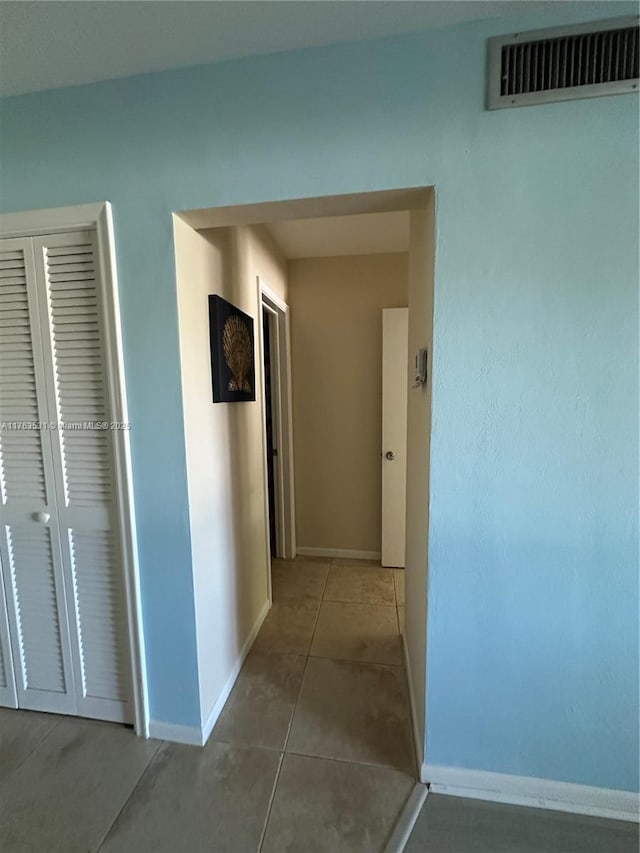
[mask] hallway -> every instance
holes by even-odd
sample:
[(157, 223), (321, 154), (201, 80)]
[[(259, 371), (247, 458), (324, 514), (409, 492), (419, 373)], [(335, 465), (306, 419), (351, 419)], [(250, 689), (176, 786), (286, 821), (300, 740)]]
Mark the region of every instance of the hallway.
[[(0, 835), (3, 853), (71, 853), (78, 850), (105, 853), (257, 853), (382, 853), (414, 785), (414, 774), (408, 705), (398, 626), (404, 617), (403, 573), (360, 561), (306, 560), (273, 562), (274, 603), (205, 749), (136, 738), (127, 727), (70, 717), (0, 708)], [(407, 853), (577, 853), (638, 850), (638, 825), (634, 824), (430, 794), (406, 846)]]
[(127, 728), (88, 720), (0, 709), (0, 823), (5, 851), (64, 851), (85, 850), (115, 853), (222, 851), (245, 853), (256, 851), (381, 851), (412, 789), (415, 775), (408, 700), (399, 631), (403, 613), (403, 573), (359, 561), (309, 560), (273, 561), (273, 605), (205, 749), (136, 739)]
[(289, 562), (274, 560), (272, 572), (273, 605), (211, 738), (217, 741), (270, 748), (281, 753), (282, 758), (262, 849), (266, 851), (297, 850), (381, 850), (412, 788), (415, 776), (409, 707), (398, 624), (403, 617), (403, 572), (381, 568), (365, 561), (306, 559)]

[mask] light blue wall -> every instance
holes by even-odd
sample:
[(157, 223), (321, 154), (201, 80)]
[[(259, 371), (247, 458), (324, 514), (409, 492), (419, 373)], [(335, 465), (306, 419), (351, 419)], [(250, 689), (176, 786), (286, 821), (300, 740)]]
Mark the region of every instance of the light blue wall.
[(545, 15), (432, 33), (281, 55), (8, 99), (0, 107), (0, 194), (4, 211), (110, 199), (114, 206), (128, 381), (152, 718), (191, 726), (199, 721), (194, 624), (179, 376), (171, 211), (199, 207), (430, 184), (438, 188), (428, 631), (427, 762), (627, 789), (638, 789), (638, 485), (638, 209), (638, 103), (631, 95), (488, 113), (483, 108), (485, 37), (497, 32), (634, 11), (634, 6), (607, 4), (553, 9)]

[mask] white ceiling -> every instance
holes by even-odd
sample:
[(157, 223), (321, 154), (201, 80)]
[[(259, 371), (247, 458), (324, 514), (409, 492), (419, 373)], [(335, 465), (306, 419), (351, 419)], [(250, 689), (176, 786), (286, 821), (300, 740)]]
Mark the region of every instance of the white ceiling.
[[(211, 2), (136, 0), (101, 2), (2, 0), (0, 7), (0, 96), (87, 83), (144, 73), (327, 44), (368, 39), (450, 25), (466, 20), (513, 14), (522, 4), (522, 0), (450, 0), (392, 1), (338, 0), (331, 2), (274, 2), (270, 0)], [(528, 10), (547, 4), (528, 0)]]
[(283, 254), (287, 259), (368, 254), (377, 254), (391, 252), (407, 252), (409, 244), (409, 211), (392, 212), (293, 220), (266, 223), (268, 228)]

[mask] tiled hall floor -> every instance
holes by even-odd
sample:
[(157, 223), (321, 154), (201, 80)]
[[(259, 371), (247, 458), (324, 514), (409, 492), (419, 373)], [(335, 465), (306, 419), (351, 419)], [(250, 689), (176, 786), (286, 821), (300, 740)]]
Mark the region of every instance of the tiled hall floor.
[[(380, 853), (414, 783), (409, 716), (398, 628), (403, 618), (403, 573), (364, 564), (305, 560), (294, 565), (276, 561), (273, 569), (274, 605), (205, 749), (138, 739), (126, 727), (52, 715), (0, 709), (0, 853), (152, 853), (257, 853)], [(406, 853), (637, 853), (638, 825), (429, 794), (406, 848)]]
[(548, 810), (489, 802), (429, 793), (403, 853), (639, 853), (639, 828), (637, 823), (597, 818)]
[(205, 749), (140, 740), (124, 727), (77, 719), (20, 711), (0, 710), (0, 848), (4, 853), (70, 851), (195, 853), (199, 851), (325, 853), (381, 851), (414, 785), (414, 771), (409, 710), (399, 631), (403, 613), (403, 574), (362, 562), (303, 560), (291, 564), (275, 560), (272, 573), (274, 603)]

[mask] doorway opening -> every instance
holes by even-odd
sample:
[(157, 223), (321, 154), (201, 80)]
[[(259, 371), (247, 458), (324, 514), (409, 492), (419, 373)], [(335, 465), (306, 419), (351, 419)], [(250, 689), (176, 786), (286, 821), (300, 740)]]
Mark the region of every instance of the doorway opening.
[[(191, 536), (202, 534), (203, 548), (192, 542), (201, 684), (209, 688), (212, 728), (224, 703), (219, 673), (226, 665), (230, 684), (250, 648), (254, 656), (295, 656), (307, 659), (299, 697), (281, 747), (296, 750), (314, 736), (306, 730), (305, 707), (317, 689), (326, 697), (344, 695), (358, 696), (363, 708), (340, 711), (357, 716), (373, 703), (391, 723), (396, 753), (406, 752), (403, 739), (412, 725), (417, 764), (424, 763), (427, 532), (429, 475), (430, 383), (409, 389), (410, 370), (418, 349), (431, 351), (433, 264), (433, 189), (417, 189), (189, 211), (175, 217), (180, 338), (188, 341), (189, 368), (200, 373), (197, 382), (183, 370), (183, 387), (195, 396), (184, 400), (188, 474), (191, 513), (202, 494), (223, 511), (215, 516), (204, 506)], [(201, 323), (201, 359), (197, 360), (192, 318), (204, 295), (216, 292), (254, 318), (256, 329), (256, 404), (230, 404), (220, 407), (202, 403), (208, 389), (208, 329)], [(382, 346), (383, 310), (406, 310), (403, 386), (406, 393), (406, 465), (400, 449), (382, 444)], [(381, 567), (382, 511), (381, 484), (385, 465), (404, 469), (408, 512), (390, 526), (406, 534), (406, 571)], [(302, 235), (322, 232), (326, 250), (308, 249), (296, 256), (287, 246), (287, 232)], [(365, 699), (367, 677), (382, 667), (390, 680), (387, 693)], [(355, 759), (392, 766), (395, 759), (379, 745)], [(401, 248), (383, 247), (395, 220), (403, 222), (405, 245)], [(229, 662), (207, 671), (208, 660), (223, 646), (230, 648)], [(401, 711), (405, 666), (411, 697), (411, 714)], [(213, 620), (222, 607), (233, 630), (230, 639)], [(393, 275), (404, 279), (404, 296), (387, 297)], [(228, 601), (210, 599), (212, 576), (220, 588), (231, 590)], [(193, 255), (182, 283), (181, 241)], [(378, 216), (384, 224), (372, 249), (371, 229)], [(208, 465), (200, 443), (214, 439)], [(325, 742), (318, 754), (330, 758), (335, 747)], [(401, 643), (397, 624), (400, 608), (405, 616)], [(229, 462), (221, 480), (220, 458)], [(360, 248), (345, 251), (346, 238)], [(406, 605), (399, 598), (406, 583)], [(211, 484), (220, 491), (211, 501)], [(337, 713), (329, 702), (327, 714)]]

